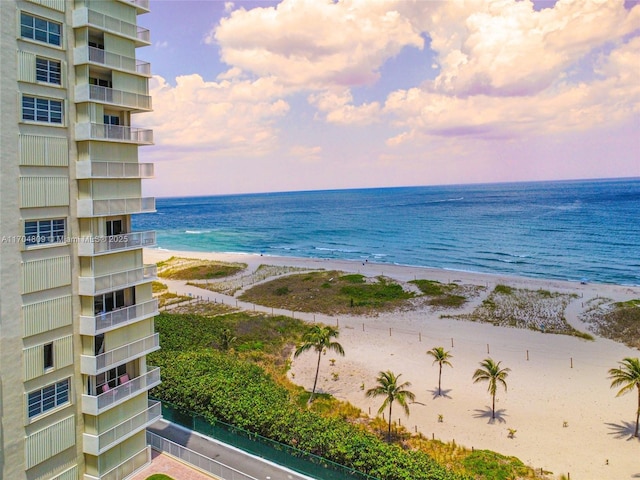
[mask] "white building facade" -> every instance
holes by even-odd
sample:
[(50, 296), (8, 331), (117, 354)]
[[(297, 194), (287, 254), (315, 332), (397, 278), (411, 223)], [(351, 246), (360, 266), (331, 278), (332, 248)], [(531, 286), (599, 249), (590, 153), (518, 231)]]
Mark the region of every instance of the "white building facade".
[(155, 245), (155, 232), (132, 232), (131, 214), (155, 211), (155, 199), (142, 197), (141, 180), (153, 176), (153, 164), (138, 163), (138, 147), (153, 144), (153, 132), (135, 127), (136, 114), (152, 110), (149, 92), (150, 65), (136, 58), (136, 48), (150, 44), (149, 31), (137, 25), (138, 16), (149, 11), (148, 0), (0, 0), (0, 36), (0, 300), (0, 479), (67, 480), (122, 479), (150, 461), (144, 428), (160, 418), (160, 404), (148, 401), (148, 390), (161, 382), (159, 369), (146, 364), (146, 355), (160, 347), (153, 319), (159, 310), (150, 285), (156, 274), (155, 266), (143, 264), (142, 248)]

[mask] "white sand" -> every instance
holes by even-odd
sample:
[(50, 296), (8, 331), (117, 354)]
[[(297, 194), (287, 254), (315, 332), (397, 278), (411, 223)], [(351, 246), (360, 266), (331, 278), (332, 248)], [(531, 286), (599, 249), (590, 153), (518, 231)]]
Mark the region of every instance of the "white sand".
[[(360, 387), (371, 388), (379, 371), (388, 370), (402, 374), (401, 380), (411, 382), (416, 399), (407, 418), (395, 407), (394, 420), (431, 437), (478, 449), (489, 449), (519, 458), (528, 465), (553, 472), (555, 476), (570, 473), (572, 480), (623, 479), (640, 478), (639, 441), (632, 438), (638, 397), (635, 392), (616, 398), (616, 390), (611, 390), (607, 372), (626, 356), (638, 357), (638, 350), (601, 338), (590, 342), (573, 337), (438, 318), (442, 312), (424, 310), (367, 317), (334, 317), (295, 314), (296, 318), (313, 319), (340, 326), (339, 341), (345, 349), (345, 358), (329, 352), (321, 363), (319, 389), (375, 415), (383, 399), (367, 399)], [(298, 266), (357, 272), (372, 276), (383, 274), (401, 281), (423, 278), (447, 282), (454, 281), (491, 287), (498, 283), (524, 288), (578, 293), (581, 297), (568, 306), (567, 321), (582, 331), (587, 331), (577, 317), (583, 310), (582, 304), (597, 296), (610, 298), (617, 301), (640, 298), (640, 287), (575, 283), (367, 263), (230, 254), (180, 252), (146, 249), (145, 262), (157, 262), (172, 255), (245, 262), (252, 271), (260, 264)], [(499, 417), (491, 423), (491, 401), (486, 384), (473, 384), (472, 376), (480, 361), (488, 356), (510, 368), (508, 391), (498, 390), (496, 409)], [(310, 389), (313, 384), (316, 357), (310, 352), (295, 360), (291, 372), (296, 382)], [(442, 385), (447, 397), (437, 397), (438, 368), (425, 352), (434, 346), (442, 346), (453, 354), (453, 368), (444, 367)], [(171, 282), (171, 288), (196, 295), (213, 296), (212, 292), (186, 287), (179, 282)], [(507, 438), (508, 428), (517, 430), (514, 439)], [(484, 298), (484, 294), (464, 310), (469, 310)], [(330, 366), (330, 358), (336, 358), (336, 366)], [(438, 423), (438, 414), (443, 414), (444, 422)], [(340, 377), (336, 382), (332, 378), (333, 371)]]

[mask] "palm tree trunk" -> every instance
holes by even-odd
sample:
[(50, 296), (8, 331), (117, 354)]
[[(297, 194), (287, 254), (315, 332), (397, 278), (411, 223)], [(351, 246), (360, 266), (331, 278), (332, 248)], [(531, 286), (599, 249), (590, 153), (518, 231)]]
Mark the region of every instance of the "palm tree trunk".
[(389, 407), (389, 416), (388, 433), (387, 440), (390, 444), (391, 440), (391, 432), (392, 412), (392, 403), (394, 402), (390, 402)]
[(638, 408), (636, 418), (636, 424), (634, 437), (638, 437), (639, 430), (640, 416), (640, 384), (638, 387)]
[(317, 366), (314, 383), (313, 387), (312, 392), (309, 398), (308, 403), (311, 403), (314, 397), (316, 389), (318, 377), (319, 375), (319, 369), (321, 358), (322, 351), (319, 351), (318, 356)]
[(441, 378), (442, 368), (442, 364), (440, 364), (439, 369), (439, 382), (438, 391), (438, 395), (441, 396)]
[(495, 391), (492, 396), (492, 419), (495, 420)]

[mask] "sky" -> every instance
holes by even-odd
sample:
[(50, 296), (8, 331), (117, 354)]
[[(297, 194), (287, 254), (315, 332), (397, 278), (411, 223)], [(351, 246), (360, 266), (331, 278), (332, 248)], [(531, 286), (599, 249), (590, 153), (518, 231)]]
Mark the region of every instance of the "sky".
[(154, 129), (155, 146), (140, 148), (140, 162), (155, 162), (155, 179), (142, 182), (146, 194), (161, 197), (307, 190), (624, 177), (640, 177), (640, 2), (619, 0), (542, 1), (516, 0), (284, 0), (280, 1), (150, 0), (151, 12), (138, 17), (138, 25), (151, 29), (152, 45), (137, 50), (137, 58), (151, 62), (153, 75), (150, 84), (154, 112), (134, 116), (132, 126)]

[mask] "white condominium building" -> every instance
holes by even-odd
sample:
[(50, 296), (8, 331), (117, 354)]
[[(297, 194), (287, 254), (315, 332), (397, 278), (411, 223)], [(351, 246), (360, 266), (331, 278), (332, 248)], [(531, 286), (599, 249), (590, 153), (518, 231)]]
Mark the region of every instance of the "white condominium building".
[(161, 417), (160, 405), (148, 400), (148, 390), (161, 382), (159, 369), (147, 364), (145, 355), (160, 348), (153, 321), (158, 309), (151, 290), (156, 267), (143, 264), (143, 247), (155, 245), (155, 231), (132, 231), (131, 215), (155, 211), (155, 199), (142, 197), (141, 180), (153, 176), (153, 164), (138, 163), (138, 147), (153, 144), (152, 131), (135, 127), (136, 114), (152, 110), (149, 92), (150, 65), (136, 58), (136, 48), (150, 44), (149, 30), (138, 26), (137, 17), (149, 11), (148, 0), (0, 0), (0, 478), (7, 480), (66, 480), (123, 479), (148, 462), (151, 454), (145, 440), (145, 428)]

